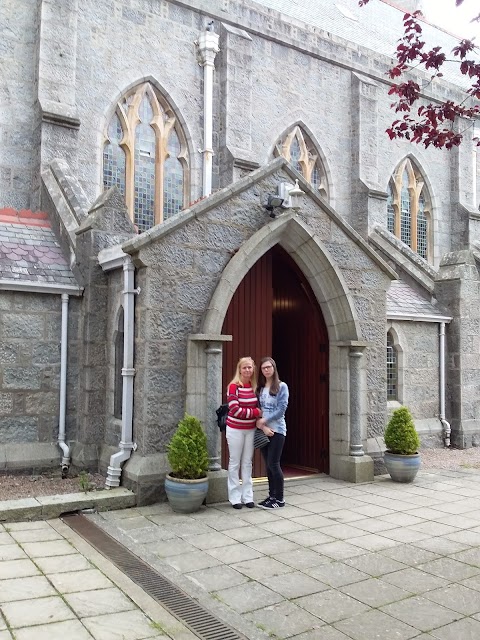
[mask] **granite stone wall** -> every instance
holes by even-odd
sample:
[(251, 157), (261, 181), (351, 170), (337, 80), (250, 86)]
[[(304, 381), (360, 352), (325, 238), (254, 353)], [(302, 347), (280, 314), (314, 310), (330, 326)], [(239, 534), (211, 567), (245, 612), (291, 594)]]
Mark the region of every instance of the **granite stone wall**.
[[(61, 325), (61, 295), (53, 295), (2, 291), (0, 298), (0, 441), (2, 445), (28, 443), (34, 445), (38, 443), (48, 444), (55, 443), (58, 435), (59, 411), (60, 349)], [(78, 375), (76, 345), (78, 336), (78, 302), (71, 297), (68, 329), (69, 333), (69, 343), (67, 389), (67, 442), (76, 437), (76, 392)]]

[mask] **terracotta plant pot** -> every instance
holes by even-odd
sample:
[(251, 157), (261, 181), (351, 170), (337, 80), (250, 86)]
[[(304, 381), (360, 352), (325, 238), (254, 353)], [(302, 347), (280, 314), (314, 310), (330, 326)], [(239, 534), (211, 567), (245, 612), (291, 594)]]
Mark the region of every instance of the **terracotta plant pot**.
[(420, 467), (421, 461), (420, 454), (417, 453), (409, 455), (399, 454), (394, 454), (387, 451), (384, 454), (384, 463), (393, 481), (407, 483), (413, 481)]

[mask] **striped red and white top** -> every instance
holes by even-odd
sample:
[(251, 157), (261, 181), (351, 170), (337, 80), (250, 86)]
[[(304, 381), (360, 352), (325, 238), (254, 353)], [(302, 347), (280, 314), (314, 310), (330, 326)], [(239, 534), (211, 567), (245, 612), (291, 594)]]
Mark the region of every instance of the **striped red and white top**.
[(250, 384), (243, 386), (237, 386), (234, 382), (228, 386), (227, 398), (229, 409), (226, 422), (228, 427), (239, 429), (252, 429), (256, 427), (256, 421), (261, 415), (261, 411), (258, 406), (258, 399), (253, 389)]

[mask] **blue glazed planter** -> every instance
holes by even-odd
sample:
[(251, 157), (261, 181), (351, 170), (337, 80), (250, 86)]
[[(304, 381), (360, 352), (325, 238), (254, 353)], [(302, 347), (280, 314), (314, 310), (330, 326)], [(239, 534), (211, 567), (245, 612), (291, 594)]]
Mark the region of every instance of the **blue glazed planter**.
[(407, 483), (413, 481), (420, 467), (421, 461), (420, 454), (418, 453), (410, 455), (394, 454), (387, 451), (384, 454), (384, 463), (393, 481)]
[(199, 510), (208, 492), (208, 478), (192, 480), (174, 478), (167, 474), (165, 481), (165, 489), (169, 503), (174, 511), (181, 513), (191, 513)]

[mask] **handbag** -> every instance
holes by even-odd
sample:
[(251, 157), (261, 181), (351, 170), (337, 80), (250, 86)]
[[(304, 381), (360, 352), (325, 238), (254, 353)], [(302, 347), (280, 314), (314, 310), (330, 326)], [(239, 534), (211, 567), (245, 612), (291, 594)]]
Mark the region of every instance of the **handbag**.
[(261, 429), (256, 428), (254, 436), (254, 448), (256, 449), (260, 449), (264, 447), (270, 443), (270, 440)]
[(217, 420), (217, 424), (221, 432), (226, 432), (226, 421), (228, 413), (229, 408), (227, 403), (220, 405), (220, 407), (216, 410)]

